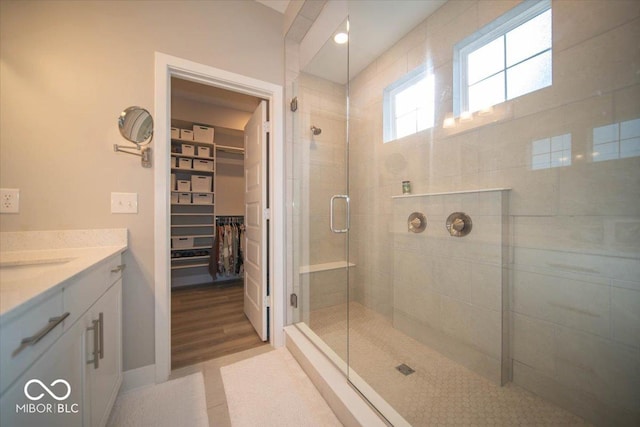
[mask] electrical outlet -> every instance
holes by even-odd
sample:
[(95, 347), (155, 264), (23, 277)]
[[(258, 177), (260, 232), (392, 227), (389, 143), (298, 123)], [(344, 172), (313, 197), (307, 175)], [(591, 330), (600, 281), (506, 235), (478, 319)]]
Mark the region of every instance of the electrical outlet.
[(0, 189), (0, 213), (19, 213), (19, 189), (8, 189)]

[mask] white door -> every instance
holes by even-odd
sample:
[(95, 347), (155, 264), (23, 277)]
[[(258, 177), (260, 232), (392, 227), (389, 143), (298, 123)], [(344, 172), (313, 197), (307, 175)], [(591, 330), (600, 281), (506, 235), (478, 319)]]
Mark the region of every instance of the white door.
[(245, 255), (244, 264), (245, 268), (244, 289), (244, 312), (263, 341), (267, 341), (267, 276), (266, 272), (267, 240), (267, 227), (264, 213), (267, 191), (267, 110), (266, 101), (262, 101), (244, 128), (245, 146), (245, 157), (244, 161), (245, 177)]

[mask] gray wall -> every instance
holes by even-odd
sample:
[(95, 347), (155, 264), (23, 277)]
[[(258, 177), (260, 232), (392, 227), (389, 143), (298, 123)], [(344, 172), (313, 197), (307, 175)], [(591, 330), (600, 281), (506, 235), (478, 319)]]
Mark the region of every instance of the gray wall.
[[(121, 110), (131, 105), (141, 105), (153, 113), (154, 55), (157, 51), (278, 84), (283, 83), (283, 15), (253, 1), (81, 1), (1, 1), (0, 6), (0, 186), (21, 189), (21, 213), (0, 216), (0, 231), (127, 227), (131, 247), (124, 257), (127, 265), (124, 275), (123, 301), (124, 317), (124, 369), (128, 370), (154, 363), (154, 306), (153, 169), (143, 169), (136, 157), (113, 153), (112, 144), (123, 143), (115, 122)], [(109, 198), (111, 191), (139, 193), (139, 211), (138, 215), (111, 215)]]

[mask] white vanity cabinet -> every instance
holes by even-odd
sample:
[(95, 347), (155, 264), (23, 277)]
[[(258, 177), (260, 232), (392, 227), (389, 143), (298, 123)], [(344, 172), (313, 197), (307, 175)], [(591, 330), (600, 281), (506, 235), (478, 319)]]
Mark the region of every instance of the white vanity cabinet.
[[(78, 322), (59, 339), (39, 358), (35, 364), (21, 375), (17, 382), (12, 385), (1, 398), (0, 419), (0, 426), (42, 426), (79, 427), (83, 425), (84, 391), (82, 386), (84, 369), (84, 326), (82, 322)], [(57, 398), (52, 397), (44, 388), (43, 383)], [(53, 383), (62, 379), (68, 383), (69, 387), (62, 383)], [(69, 390), (69, 396), (61, 400), (56, 399), (64, 397)], [(32, 382), (25, 388), (28, 383), (37, 379), (40, 383)]]
[[(51, 330), (46, 336), (49, 346), (39, 347), (40, 343), (31, 346), (4, 361), (2, 365), (5, 370), (19, 368), (17, 372), (11, 371), (16, 380), (3, 391), (0, 400), (0, 426), (102, 426), (106, 424), (122, 380), (122, 261), (119, 253), (80, 273), (63, 283), (47, 301), (56, 301), (65, 317), (64, 321)], [(19, 322), (13, 321), (2, 326), (2, 337), (30, 336), (35, 330), (22, 330)], [(39, 303), (19, 316), (26, 319), (36, 315), (43, 305)], [(27, 357), (35, 361), (25, 368), (22, 359)], [(41, 342), (47, 342), (44, 337)]]
[(118, 280), (92, 307), (84, 319), (86, 339), (85, 354), (85, 380), (87, 401), (85, 405), (85, 414), (89, 413), (89, 418), (85, 425), (96, 426), (104, 426), (108, 420), (109, 414), (119, 390), (122, 378), (122, 338), (121, 334), (122, 304), (122, 281)]

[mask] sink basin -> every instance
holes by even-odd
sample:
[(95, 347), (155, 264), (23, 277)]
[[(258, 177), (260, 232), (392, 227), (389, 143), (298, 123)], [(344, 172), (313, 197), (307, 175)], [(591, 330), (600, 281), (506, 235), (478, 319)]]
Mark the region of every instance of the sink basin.
[(65, 264), (74, 260), (76, 258), (58, 258), (56, 259), (46, 259), (30, 260), (6, 262), (0, 262), (0, 282), (5, 282), (29, 279), (46, 273), (54, 270)]

